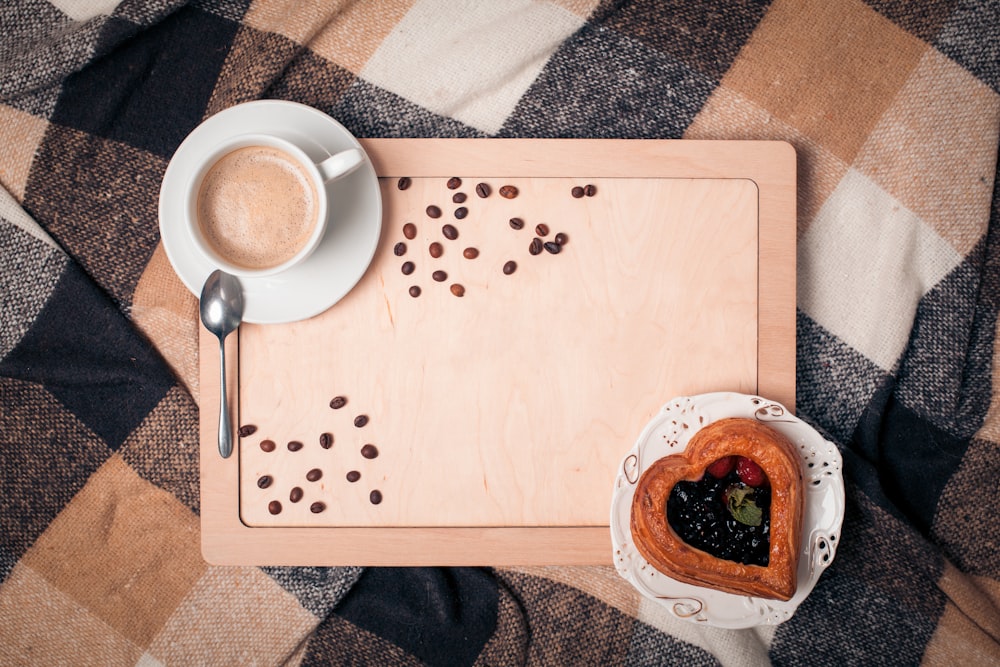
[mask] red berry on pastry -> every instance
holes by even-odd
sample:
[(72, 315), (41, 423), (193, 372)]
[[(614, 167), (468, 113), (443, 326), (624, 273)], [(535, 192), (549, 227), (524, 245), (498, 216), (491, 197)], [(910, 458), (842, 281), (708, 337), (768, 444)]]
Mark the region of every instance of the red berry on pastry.
[(740, 456), (736, 463), (736, 469), (739, 479), (745, 484), (751, 487), (759, 487), (767, 483), (767, 478), (763, 470), (759, 465), (749, 458)]
[(716, 461), (707, 468), (707, 472), (715, 479), (720, 479), (728, 475), (736, 466), (738, 456), (726, 456)]

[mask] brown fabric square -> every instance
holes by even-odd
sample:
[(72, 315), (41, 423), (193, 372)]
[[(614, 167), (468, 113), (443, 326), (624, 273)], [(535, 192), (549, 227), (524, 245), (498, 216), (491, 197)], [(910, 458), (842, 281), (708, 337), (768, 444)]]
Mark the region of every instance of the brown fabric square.
[(4, 141), (0, 142), (0, 184), (20, 202), (23, 198), (30, 167), (36, 151), (48, 126), (48, 122), (19, 110), (0, 104), (0, 126), (5, 128)]
[(272, 86), (302, 47), (284, 35), (263, 31), (252, 27), (240, 26), (221, 70), (205, 112), (206, 118), (231, 106), (263, 97), (265, 92)]
[(1000, 664), (1000, 604), (1000, 582), (990, 578), (967, 576), (948, 563), (939, 582), (939, 587), (948, 594), (948, 602), (924, 654), (922, 664), (929, 665), (993, 665)]
[(742, 94), (787, 124), (819, 144), (849, 165), (870, 132), (929, 47), (859, 1), (829, 2), (822, 0), (777, 0), (771, 7), (723, 79), (722, 84)]
[(328, 112), (333, 109), (356, 78), (352, 73), (307, 50), (302, 52), (289, 65), (281, 77), (267, 92), (266, 97), (295, 101)]
[(198, 521), (196, 516), (168, 493), (143, 480), (115, 454), (102, 466), (24, 556), (23, 563), (37, 571), (52, 584), (137, 645), (146, 648), (206, 568), (200, 554)]
[(303, 2), (296, 0), (254, 0), (244, 17), (243, 23), (258, 30), (280, 34), (300, 45), (305, 45), (335, 17), (353, 4), (352, 0), (339, 0)]
[(988, 137), (995, 137), (1000, 125), (1000, 96), (959, 65), (935, 50), (926, 53), (860, 150), (854, 165), (929, 225), (962, 255), (967, 254), (986, 231), (993, 188), (995, 155), (978, 147)]
[(317, 54), (355, 74), (360, 73), (365, 64), (381, 43), (411, 7), (413, 3), (409, 0), (402, 0), (397, 2), (378, 4), (378, 11), (373, 11), (372, 5), (364, 3), (351, 3), (345, 7), (324, 26), (308, 44), (309, 48)]

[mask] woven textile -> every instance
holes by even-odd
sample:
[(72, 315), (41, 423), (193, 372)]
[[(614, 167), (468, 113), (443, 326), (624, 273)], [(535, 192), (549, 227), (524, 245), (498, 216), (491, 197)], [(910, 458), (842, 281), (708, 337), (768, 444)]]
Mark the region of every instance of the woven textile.
[[(1000, 516), (996, 501), (1000, 466), (1000, 198), (996, 190), (1000, 100), (1000, 2), (980, 1), (798, 0), (708, 2), (583, 0), (311, 2), (276, 0), (11, 0), (0, 12), (0, 664), (504, 664), (813, 664), (1000, 664)], [(263, 98), (295, 100), (329, 113), (359, 137), (556, 137), (787, 140), (798, 154), (797, 413), (837, 443), (844, 455), (847, 509), (838, 556), (793, 618), (777, 627), (729, 632), (681, 622), (638, 594), (610, 567), (484, 568), (238, 568), (207, 565), (199, 545), (197, 303), (172, 270), (159, 239), (156, 203), (165, 166), (184, 137), (205, 118), (236, 103)]]

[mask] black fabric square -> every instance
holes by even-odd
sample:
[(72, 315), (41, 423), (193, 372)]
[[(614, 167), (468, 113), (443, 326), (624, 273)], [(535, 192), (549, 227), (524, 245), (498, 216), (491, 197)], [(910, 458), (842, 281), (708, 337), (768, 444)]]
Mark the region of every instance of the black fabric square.
[[(187, 6), (142, 33), (141, 38), (127, 40), (85, 68), (67, 78), (52, 118), (53, 122), (128, 144), (168, 158), (184, 138), (202, 119), (217, 78), (238, 26), (233, 22)], [(107, 22), (105, 41), (117, 42), (121, 32), (131, 30), (131, 23), (116, 18)]]
[(325, 619), (362, 574), (361, 567), (264, 567), (261, 569), (286, 590), (297, 598), (302, 606), (320, 619)]
[(289, 100), (302, 103), (328, 113), (337, 105), (356, 79), (353, 73), (307, 50), (302, 50), (288, 65), (282, 73), (280, 78), (267, 90), (264, 96), (268, 98)]
[(608, 138), (680, 138), (716, 85), (709, 77), (667, 54), (605, 28), (588, 24), (564, 42), (520, 100), (498, 135), (505, 137)]
[(871, 7), (904, 29), (927, 42), (931, 42), (939, 32), (942, 26), (959, 0), (938, 0), (934, 2), (915, 2), (911, 0), (865, 0)]
[(47, 303), (16, 347), (0, 363), (0, 375), (40, 384), (115, 451), (164, 396), (174, 383), (168, 367), (113, 305), (80, 270), (75, 263), (67, 266)]
[(965, 0), (959, 3), (939, 33), (934, 44), (940, 51), (967, 69), (996, 92), (1000, 94), (1000, 4), (994, 0)]
[(395, 94), (360, 79), (353, 82), (333, 109), (321, 109), (339, 121), (356, 137), (371, 138), (422, 138), (426, 137), (463, 138), (484, 137), (483, 133), (458, 121), (437, 115)]
[(472, 665), (495, 630), (498, 599), (497, 581), (489, 570), (473, 568), (367, 568), (335, 612), (337, 616), (394, 644), (427, 664), (446, 666)]

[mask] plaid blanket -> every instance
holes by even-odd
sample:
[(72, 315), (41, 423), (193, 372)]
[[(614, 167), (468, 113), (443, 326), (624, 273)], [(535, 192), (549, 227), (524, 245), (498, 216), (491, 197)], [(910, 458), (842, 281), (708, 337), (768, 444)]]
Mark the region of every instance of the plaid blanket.
[[(1000, 5), (994, 0), (797, 0), (708, 2), (588, 0), (308, 2), (273, 0), (12, 0), (0, 9), (0, 664), (816, 664), (1000, 664), (1000, 392), (997, 316), (1000, 305), (1000, 197), (996, 194), (1000, 95)], [(837, 443), (845, 458), (847, 510), (837, 559), (793, 618), (780, 626), (740, 631), (716, 630), (679, 621), (640, 596), (609, 567), (524, 568), (237, 568), (206, 565), (199, 549), (197, 303), (175, 275), (158, 240), (157, 203), (160, 180), (175, 148), (201, 120), (233, 104), (259, 98), (294, 99), (334, 116), (359, 137), (572, 137), (780, 139), (793, 143), (799, 156), (797, 375), (799, 414)]]

